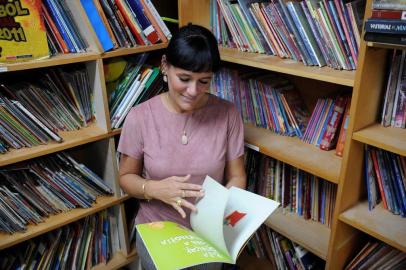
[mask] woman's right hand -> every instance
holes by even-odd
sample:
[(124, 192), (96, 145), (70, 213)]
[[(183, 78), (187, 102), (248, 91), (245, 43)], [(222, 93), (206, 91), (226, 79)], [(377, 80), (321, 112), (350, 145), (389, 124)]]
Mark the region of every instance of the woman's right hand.
[(204, 192), (201, 185), (187, 183), (190, 179), (190, 175), (187, 175), (183, 177), (176, 176), (172, 176), (159, 181), (149, 181), (145, 187), (145, 193), (151, 198), (160, 200), (172, 206), (176, 210), (177, 210), (182, 217), (183, 218), (187, 217), (183, 207), (189, 208), (191, 211), (196, 212), (197, 210), (195, 206), (187, 200), (183, 199), (185, 198), (194, 197), (199, 198), (204, 196)]

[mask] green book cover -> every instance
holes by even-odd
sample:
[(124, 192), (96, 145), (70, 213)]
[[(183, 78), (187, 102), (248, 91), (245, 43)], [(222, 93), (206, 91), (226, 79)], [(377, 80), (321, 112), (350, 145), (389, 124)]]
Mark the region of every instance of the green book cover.
[(155, 265), (158, 270), (167, 270), (180, 269), (200, 264), (216, 262), (235, 264), (239, 254), (246, 243), (253, 234), (278, 206), (277, 202), (242, 189), (234, 187), (227, 189), (216, 181), (207, 176), (203, 184), (205, 196), (196, 203), (197, 213), (192, 213), (190, 219), (192, 230), (170, 221), (163, 221), (137, 225), (137, 230)]

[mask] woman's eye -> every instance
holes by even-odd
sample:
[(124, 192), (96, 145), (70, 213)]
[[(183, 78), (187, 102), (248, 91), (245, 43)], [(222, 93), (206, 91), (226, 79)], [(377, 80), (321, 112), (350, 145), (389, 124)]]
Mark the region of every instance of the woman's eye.
[(189, 80), (189, 78), (184, 78), (180, 77), (179, 79), (183, 82), (188, 82)]
[(210, 82), (208, 81), (198, 81), (202, 84), (208, 84)]

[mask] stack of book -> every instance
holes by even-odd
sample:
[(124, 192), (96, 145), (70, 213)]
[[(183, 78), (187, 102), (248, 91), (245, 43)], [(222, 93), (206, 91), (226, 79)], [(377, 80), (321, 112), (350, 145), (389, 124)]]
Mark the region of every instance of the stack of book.
[(87, 50), (88, 46), (80, 32), (78, 26), (73, 17), (72, 11), (69, 7), (67, 1), (63, 0), (44, 0), (42, 3), (42, 13), (45, 24), (48, 40), (49, 48), (52, 55), (59, 53), (75, 53), (84, 52)]
[(377, 148), (367, 146), (365, 150), (365, 177), (367, 189), (369, 209), (372, 210), (381, 199), (384, 207), (393, 213), (406, 218), (406, 157), (402, 156)]
[(396, 249), (386, 244), (376, 240), (370, 240), (363, 247), (355, 257), (346, 265), (345, 270), (362, 269), (368, 269), (372, 270), (379, 269), (406, 269), (406, 253)]
[(112, 128), (120, 128), (122, 125), (126, 116), (133, 106), (137, 105), (162, 92), (164, 84), (158, 67), (152, 67), (145, 64), (147, 58), (147, 54), (141, 54), (134, 58), (133, 61), (128, 62), (121, 77), (117, 81), (117, 83), (111, 84), (114, 88), (110, 96), (109, 103), (111, 124)]
[(265, 53), (302, 62), (306, 65), (318, 66), (322, 67), (326, 65), (336, 69), (354, 70), (357, 64), (359, 43), (365, 5), (365, 1), (357, 0), (347, 3), (341, 0), (335, 0), (323, 1), (319, 0), (289, 1), (278, 0), (272, 1), (254, 1), (240, 0), (236, 1), (222, 0), (211, 0), (211, 17), (212, 29), (221, 45), (238, 48), (243, 51)]
[(406, 50), (394, 50), (391, 56), (387, 82), (381, 121), (381, 125), (387, 127), (389, 126), (399, 128), (406, 128)]
[(120, 248), (117, 223), (116, 219), (109, 209), (87, 217), (82, 220), (58, 229), (41, 236), (0, 252), (0, 268), (6, 270), (21, 269), (92, 269), (92, 267), (102, 263), (105, 265)]
[(9, 233), (26, 230), (27, 224), (37, 224), (41, 222), (50, 215), (68, 211), (77, 207), (88, 208), (92, 206), (98, 196), (114, 194), (112, 189), (98, 176), (83, 164), (78, 162), (70, 156), (62, 152), (57, 154), (32, 160), (21, 164), (5, 167), (0, 172), (1, 179), (0, 192), (0, 210), (2, 218), (0, 225), (0, 230)]
[(325, 262), (301, 246), (274, 231), (262, 225), (248, 243), (247, 248), (250, 253), (255, 254), (257, 258), (266, 258), (271, 261), (273, 266), (272, 269), (288, 269), (292, 270), (301, 269), (324, 269)]
[[(303, 136), (302, 140), (308, 143), (313, 144), (319, 147), (323, 150), (330, 150), (334, 148), (338, 142), (337, 150), (336, 151), (337, 155), (342, 156), (342, 151), (345, 139), (345, 133), (348, 125), (350, 101), (350, 97), (346, 96), (338, 96), (335, 98), (326, 98), (318, 99), (317, 103), (310, 118), (309, 123)], [(342, 119), (346, 121), (343, 123)]]
[(119, 48), (125, 48), (143, 45), (155, 44), (159, 42), (167, 42), (171, 37), (171, 33), (165, 24), (150, 0), (80, 0), (81, 5), (87, 15), (103, 51), (107, 51)]
[(251, 123), (257, 126), (265, 128), (282, 135), (303, 137), (301, 136), (306, 128), (309, 117), (309, 113), (298, 90), (287, 80), (267, 72), (239, 72), (235, 70), (221, 69), (216, 75), (212, 82), (211, 93), (222, 98), (234, 103), (241, 114), (245, 123)]
[(368, 41), (381, 43), (385, 43), (401, 45), (406, 45), (406, 2), (402, 0), (374, 0), (372, 7), (373, 8), (371, 17), (365, 22), (365, 32), (364, 39)]
[(90, 86), (90, 80), (89, 75), (85, 66), (81, 64), (62, 67), (31, 74), (31, 78), (22, 81), (18, 74), (13, 78), (0, 84), (0, 133), (1, 141), (0, 148), (2, 153), (6, 152), (8, 148), (13, 148), (18, 149), (24, 147), (30, 147), (41, 144), (45, 144), (52, 140), (61, 142), (62, 138), (56, 133), (59, 131), (65, 131), (76, 130), (88, 125), (95, 120), (93, 109), (93, 90)]
[(309, 219), (324, 224), (330, 228), (334, 208), (336, 193), (336, 185), (280, 161), (273, 159), (253, 150), (247, 149), (246, 156), (246, 168), (248, 183), (247, 190), (272, 199), (281, 203), (284, 211), (297, 214), (305, 219)]

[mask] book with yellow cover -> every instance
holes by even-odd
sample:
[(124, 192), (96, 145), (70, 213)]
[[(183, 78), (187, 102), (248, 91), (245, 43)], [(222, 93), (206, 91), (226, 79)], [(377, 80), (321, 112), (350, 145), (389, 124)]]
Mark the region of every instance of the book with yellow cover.
[(6, 1), (0, 1), (0, 62), (17, 62), (29, 60), (49, 57), (49, 51), (45, 27), (41, 13), (41, 0), (10, 0)]

